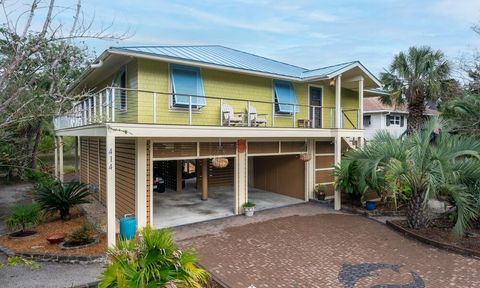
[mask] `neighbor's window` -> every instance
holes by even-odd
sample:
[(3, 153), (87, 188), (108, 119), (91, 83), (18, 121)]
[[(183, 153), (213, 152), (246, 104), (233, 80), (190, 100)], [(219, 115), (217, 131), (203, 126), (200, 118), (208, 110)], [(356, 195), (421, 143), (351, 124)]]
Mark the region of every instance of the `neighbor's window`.
[(370, 126), (371, 124), (371, 115), (367, 115), (363, 116), (364, 127), (365, 126)]
[(171, 74), (172, 92), (173, 93), (172, 102), (172, 107), (179, 107), (188, 108), (190, 104), (190, 100), (193, 108), (200, 108), (206, 105), (206, 101), (204, 91), (200, 70), (198, 67), (194, 67), (172, 64), (170, 67)]
[(390, 125), (393, 126), (400, 126), (401, 122), (401, 116), (397, 115), (394, 115), (389, 117)]
[(292, 83), (288, 81), (274, 80), (273, 85), (275, 97), (275, 109), (277, 113), (284, 114), (293, 114), (293, 112), (297, 113), (299, 112), (299, 108), (297, 104), (297, 98)]
[(116, 89), (115, 93), (118, 98), (119, 96), (119, 105), (120, 111), (127, 111), (127, 105), (126, 76), (126, 72), (125, 68), (122, 68), (122, 69), (117, 76), (114, 82), (114, 87), (116, 87), (120, 89)]

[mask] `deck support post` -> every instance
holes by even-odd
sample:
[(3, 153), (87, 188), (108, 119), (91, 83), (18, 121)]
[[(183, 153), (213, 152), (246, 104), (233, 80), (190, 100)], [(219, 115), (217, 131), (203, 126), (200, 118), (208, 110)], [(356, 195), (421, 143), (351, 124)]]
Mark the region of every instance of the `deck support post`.
[[(361, 77), (358, 82), (359, 98), (359, 103), (358, 124), (358, 129), (364, 129), (363, 115), (364, 105), (363, 101), (364, 97), (364, 79), (365, 78)], [(364, 138), (363, 136), (358, 138), (358, 145), (359, 147), (363, 147), (364, 145)]]
[(244, 143), (244, 148), (239, 150), (239, 144), (237, 143), (237, 150), (235, 162), (235, 199), (236, 203), (235, 208), (235, 214), (239, 214), (243, 212), (243, 206), (248, 200), (248, 163), (247, 150), (246, 146), (249, 144), (245, 144), (246, 140), (240, 140), (237, 142), (243, 141)]
[(183, 168), (182, 165), (182, 160), (177, 160), (176, 163), (176, 191), (178, 192), (182, 192), (183, 188), (182, 187), (183, 180), (182, 173)]
[(135, 163), (135, 167), (136, 171), (135, 176), (136, 177), (135, 182), (136, 187), (135, 192), (135, 212), (137, 220), (137, 225), (139, 229), (145, 227), (147, 223), (147, 187), (146, 183), (147, 183), (146, 169), (147, 165), (146, 154), (146, 139), (142, 138), (137, 138), (136, 141), (135, 154), (136, 152)]
[(315, 185), (315, 140), (313, 139), (308, 139), (306, 143), (307, 143), (307, 153), (311, 156), (311, 160), (306, 162), (305, 161), (306, 169), (306, 184), (305, 186), (306, 188), (305, 199), (303, 200), (308, 201), (312, 198), (312, 199), (315, 198), (313, 193)]
[(204, 201), (208, 200), (208, 159), (202, 159), (202, 194), (201, 199)]
[(54, 177), (57, 178), (59, 173), (59, 162), (58, 158), (59, 154), (58, 150), (59, 148), (58, 137), (56, 136), (54, 136), (54, 172)]
[[(337, 136), (335, 138), (334, 153), (334, 157), (335, 165), (336, 165), (340, 164), (341, 160), (341, 152), (342, 138), (337, 132)], [(334, 209), (336, 210), (340, 210), (341, 208), (341, 190), (339, 189), (335, 189), (334, 196)]]
[(115, 189), (115, 136), (106, 135), (106, 182), (107, 224), (107, 243), (109, 247), (110, 247), (116, 244), (116, 216)]
[(79, 136), (75, 136), (75, 152), (74, 150), (75, 156), (75, 174), (78, 175), (79, 171), (79, 156), (80, 138)]

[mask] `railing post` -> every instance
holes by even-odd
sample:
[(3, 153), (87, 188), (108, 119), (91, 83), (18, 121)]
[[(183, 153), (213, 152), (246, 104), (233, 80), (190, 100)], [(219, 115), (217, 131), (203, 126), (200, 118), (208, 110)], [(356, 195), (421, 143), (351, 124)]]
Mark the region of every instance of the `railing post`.
[(311, 107), (313, 108), (312, 111), (313, 111), (312, 114), (312, 128), (315, 128), (316, 124), (315, 112), (316, 106)]
[(293, 112), (293, 128), (296, 128), (296, 109), (295, 104), (292, 104)]
[(93, 105), (93, 99), (94, 97), (93, 96), (89, 98), (89, 124), (93, 123), (93, 115), (92, 108), (94, 108)]
[(153, 121), (154, 125), (156, 123), (157, 109), (156, 107), (157, 103), (157, 93), (155, 92), (153, 92), (153, 106), (152, 104), (153, 108)]
[(115, 122), (115, 88), (111, 88), (112, 91), (111, 96), (111, 112), (112, 118), (111, 116), (112, 122)]
[(93, 121), (91, 122), (96, 122), (97, 118), (97, 106), (96, 95), (94, 95), (92, 96), (93, 104)]
[(103, 111), (103, 91), (102, 91), (98, 93), (99, 97), (99, 108), (100, 122), (104, 122)]
[(106, 89), (105, 92), (105, 104), (106, 118), (106, 122), (109, 122), (110, 120), (110, 96), (111, 92), (110, 89)]
[(273, 101), (272, 106), (272, 127), (275, 127), (275, 104)]
[(246, 107), (247, 115), (247, 126), (249, 127), (251, 126), (250, 111), (250, 101), (247, 101), (247, 109)]
[(193, 96), (189, 95), (189, 125), (192, 125), (192, 97)]
[(223, 126), (223, 110), (222, 112), (223, 106), (223, 99), (220, 99), (220, 126)]
[(330, 118), (329, 116), (330, 122), (330, 127), (328, 128), (333, 128), (333, 126), (334, 128), (333, 123), (335, 119), (333, 119), (333, 109), (334, 109), (336, 108), (332, 108), (328, 109), (330, 110)]

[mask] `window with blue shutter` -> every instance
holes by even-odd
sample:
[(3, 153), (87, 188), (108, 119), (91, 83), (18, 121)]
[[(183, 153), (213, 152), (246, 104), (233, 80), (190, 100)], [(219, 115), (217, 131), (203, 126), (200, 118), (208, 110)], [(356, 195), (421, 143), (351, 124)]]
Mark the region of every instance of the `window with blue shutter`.
[[(283, 114), (293, 114), (293, 110), (297, 113), (299, 112), (299, 107), (290, 104), (298, 104), (296, 96), (295, 91), (291, 82), (278, 80), (274, 80), (273, 84), (274, 86), (275, 102), (276, 112)], [(294, 109), (295, 106), (295, 111)]]
[(174, 107), (188, 107), (190, 95), (192, 95), (191, 99), (192, 107), (196, 108), (200, 108), (206, 105), (206, 100), (204, 96), (204, 91), (203, 84), (199, 68), (180, 65), (170, 65), (172, 88), (173, 98), (172, 103)]

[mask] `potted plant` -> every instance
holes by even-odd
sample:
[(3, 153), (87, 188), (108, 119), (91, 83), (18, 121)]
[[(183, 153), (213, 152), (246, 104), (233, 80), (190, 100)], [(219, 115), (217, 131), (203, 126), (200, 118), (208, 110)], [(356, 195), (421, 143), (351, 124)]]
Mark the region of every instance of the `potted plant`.
[(254, 215), (254, 211), (255, 211), (256, 204), (253, 202), (252, 202), (249, 201), (244, 204), (243, 205), (244, 211), (246, 216), (250, 216), (249, 217)]
[(314, 192), (317, 200), (321, 200), (321, 201), (325, 200), (325, 198), (326, 186), (323, 184), (317, 184), (314, 189)]
[(31, 204), (18, 204), (13, 207), (9, 216), (6, 220), (7, 226), (11, 229), (21, 229), (8, 235), (11, 237), (24, 237), (32, 235), (36, 233), (36, 231), (27, 230), (34, 227), (40, 222), (40, 210), (39, 206), (35, 203)]

